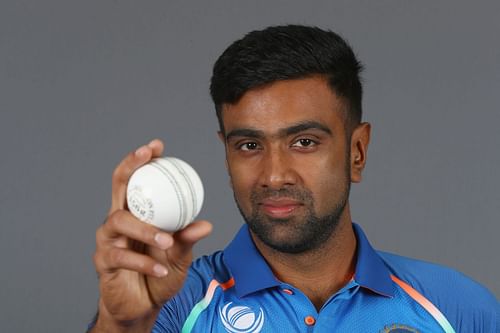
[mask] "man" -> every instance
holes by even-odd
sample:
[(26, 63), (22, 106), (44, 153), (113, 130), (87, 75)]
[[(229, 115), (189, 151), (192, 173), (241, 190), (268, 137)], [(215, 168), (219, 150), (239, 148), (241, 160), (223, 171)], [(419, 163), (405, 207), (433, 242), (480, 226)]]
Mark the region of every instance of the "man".
[(168, 234), (138, 220), (126, 210), (125, 192), (128, 179), (134, 170), (163, 152), (162, 142), (155, 140), (127, 156), (116, 169), (113, 176), (112, 205), (106, 223), (98, 229), (95, 263), (100, 279), (99, 310), (93, 332), (313, 332), (496, 332), (500, 329), (498, 301), (486, 289), (458, 273), (443, 267), (373, 250), (359, 226), (352, 223), (349, 206), (350, 183), (361, 181), (370, 137), (370, 125), (361, 121), (361, 102), (362, 90), (359, 77), (361, 66), (348, 44), (333, 32), (302, 26), (280, 26), (252, 32), (230, 46), (216, 62), (211, 83), (211, 92), (220, 126), (219, 136), (225, 146), (227, 167), (237, 205), (246, 223), (225, 250), (197, 260), (191, 265), (193, 244), (210, 233), (211, 227), (207, 221), (197, 221), (179, 232)]

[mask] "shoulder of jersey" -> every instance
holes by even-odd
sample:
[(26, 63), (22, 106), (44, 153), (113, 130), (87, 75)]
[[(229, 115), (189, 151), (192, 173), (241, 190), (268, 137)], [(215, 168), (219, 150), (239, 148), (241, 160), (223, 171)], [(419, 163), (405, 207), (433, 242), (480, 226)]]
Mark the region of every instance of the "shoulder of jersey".
[(410, 285), (439, 308), (447, 318), (453, 322), (458, 323), (480, 321), (489, 327), (496, 327), (500, 330), (500, 304), (494, 295), (485, 287), (459, 271), (437, 264), (380, 251), (377, 251), (388, 267), (392, 274)]

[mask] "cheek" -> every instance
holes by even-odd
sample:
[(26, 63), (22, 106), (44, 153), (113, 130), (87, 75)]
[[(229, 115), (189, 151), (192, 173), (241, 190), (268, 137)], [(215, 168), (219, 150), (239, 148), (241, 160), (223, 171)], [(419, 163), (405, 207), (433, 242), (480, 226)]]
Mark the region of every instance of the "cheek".
[(340, 194), (346, 190), (346, 183), (348, 176), (346, 172), (345, 161), (338, 161), (327, 160), (322, 163), (317, 163), (315, 167), (311, 169), (306, 182), (306, 186), (313, 194), (313, 198), (317, 209), (320, 209), (338, 198)]
[(231, 185), (235, 196), (240, 204), (241, 205), (245, 205), (249, 200), (253, 182), (252, 178), (252, 174), (251, 170), (245, 170), (241, 168), (230, 167), (228, 170), (231, 182)]

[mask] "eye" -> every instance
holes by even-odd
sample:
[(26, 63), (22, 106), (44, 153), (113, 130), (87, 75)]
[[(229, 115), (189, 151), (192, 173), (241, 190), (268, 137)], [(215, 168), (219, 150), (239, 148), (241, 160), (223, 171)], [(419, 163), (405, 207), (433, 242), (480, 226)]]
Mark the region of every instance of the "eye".
[(314, 140), (306, 138), (303, 138), (299, 139), (292, 144), (292, 147), (301, 147), (299, 148), (311, 147), (317, 144)]
[(239, 145), (239, 149), (243, 151), (249, 151), (258, 149), (258, 144), (255, 142), (247, 142)]

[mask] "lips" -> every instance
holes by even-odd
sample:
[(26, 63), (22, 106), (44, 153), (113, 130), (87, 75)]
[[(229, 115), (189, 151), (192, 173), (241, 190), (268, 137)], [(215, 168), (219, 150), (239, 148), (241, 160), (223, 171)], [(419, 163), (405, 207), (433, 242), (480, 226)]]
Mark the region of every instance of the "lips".
[(289, 198), (278, 197), (280, 198), (268, 198), (261, 201), (260, 205), (265, 214), (271, 217), (276, 218), (287, 218), (294, 214), (296, 210), (302, 206), (302, 202)]

